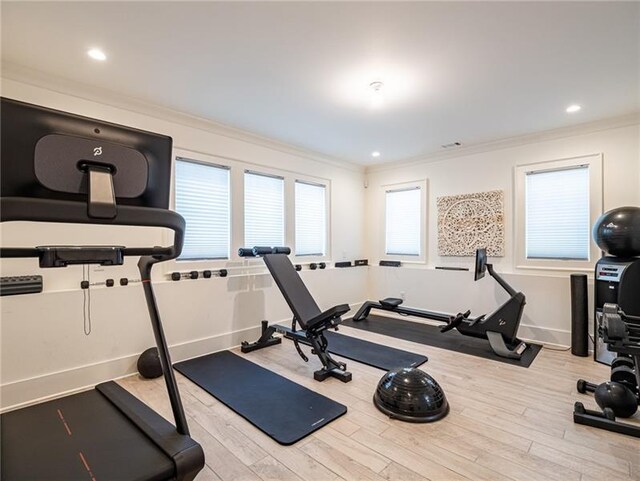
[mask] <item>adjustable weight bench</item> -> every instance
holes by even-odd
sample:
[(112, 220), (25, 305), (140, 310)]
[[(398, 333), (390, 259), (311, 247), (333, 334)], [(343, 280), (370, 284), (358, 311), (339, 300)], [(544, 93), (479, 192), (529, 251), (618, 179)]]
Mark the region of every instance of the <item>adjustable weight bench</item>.
[[(282, 338), (274, 336), (275, 332), (281, 334), (286, 338), (292, 340), (300, 357), (307, 363), (309, 359), (300, 348), (300, 344), (311, 346), (313, 354), (317, 355), (324, 367), (314, 373), (314, 380), (323, 381), (329, 377), (334, 377), (344, 382), (350, 382), (352, 377), (351, 373), (346, 371), (346, 364), (333, 359), (327, 350), (328, 342), (324, 334), (327, 329), (337, 330), (338, 326), (342, 321), (341, 316), (351, 310), (347, 304), (337, 305), (325, 311), (321, 311), (300, 277), (287, 255), (291, 250), (287, 248), (271, 248), (257, 247), (252, 249), (240, 249), (239, 254), (244, 257), (249, 256), (255, 257), (262, 256), (265, 263), (292, 312), (294, 316), (290, 328), (277, 324), (268, 325), (268, 321), (262, 321), (262, 335), (258, 340), (252, 343), (244, 341), (241, 346), (241, 352), (246, 353), (280, 343)], [(295, 329), (297, 324), (301, 330)]]

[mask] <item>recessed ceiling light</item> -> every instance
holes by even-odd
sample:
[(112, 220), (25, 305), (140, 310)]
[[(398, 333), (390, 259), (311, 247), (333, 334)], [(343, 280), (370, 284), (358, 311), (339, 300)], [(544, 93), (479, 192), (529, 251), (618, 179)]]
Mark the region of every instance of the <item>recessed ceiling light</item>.
[(573, 104), (566, 108), (566, 112), (569, 113), (573, 113), (577, 112), (581, 110), (581, 106), (576, 104)]
[(375, 151), (370, 155), (375, 158), (380, 157), (380, 155), (381, 155), (379, 151)]
[(94, 48), (87, 51), (88, 56), (89, 56), (95, 60), (103, 61), (107, 58), (105, 53), (101, 50), (96, 48)]

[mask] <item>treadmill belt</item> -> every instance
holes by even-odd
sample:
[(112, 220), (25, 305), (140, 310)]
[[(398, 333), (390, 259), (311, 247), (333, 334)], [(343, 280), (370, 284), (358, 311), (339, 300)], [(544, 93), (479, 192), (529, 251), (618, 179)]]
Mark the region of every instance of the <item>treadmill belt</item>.
[(346, 413), (347, 407), (241, 357), (229, 351), (223, 351), (174, 364), (174, 368), (249, 422), (279, 443), (285, 445), (291, 445)]
[(343, 321), (344, 326), (360, 329), (418, 343), (505, 363), (525, 367), (530, 366), (542, 348), (540, 345), (529, 343), (520, 360), (504, 358), (496, 355), (490, 346), (488, 340), (463, 335), (455, 330), (442, 334), (439, 327), (426, 324), (370, 314), (365, 320), (355, 322), (351, 319)]
[(1, 480), (6, 481), (58, 480), (71, 481), (109, 481), (138, 480), (157, 481), (170, 479), (175, 473), (173, 461), (167, 456), (98, 391), (95, 389), (2, 414), (0, 418), (1, 428)]
[(330, 331), (325, 331), (325, 335), (328, 341), (328, 348), (329, 352), (345, 358), (387, 371), (395, 368), (406, 367), (416, 367), (424, 363), (429, 359), (425, 356), (390, 347)]

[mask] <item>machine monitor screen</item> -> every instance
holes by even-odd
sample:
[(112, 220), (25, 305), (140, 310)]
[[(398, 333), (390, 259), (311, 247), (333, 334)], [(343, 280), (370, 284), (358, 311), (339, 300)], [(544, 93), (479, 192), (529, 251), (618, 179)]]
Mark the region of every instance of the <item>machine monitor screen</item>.
[(169, 209), (172, 141), (170, 137), (4, 98), (1, 98), (1, 189), (3, 197), (25, 197), (64, 200), (86, 203), (88, 187), (86, 171), (94, 165), (107, 170), (112, 174), (114, 194), (118, 204)]
[(476, 281), (484, 277), (486, 270), (486, 260), (487, 262), (486, 248), (480, 248), (476, 250), (475, 265), (475, 271), (474, 280)]

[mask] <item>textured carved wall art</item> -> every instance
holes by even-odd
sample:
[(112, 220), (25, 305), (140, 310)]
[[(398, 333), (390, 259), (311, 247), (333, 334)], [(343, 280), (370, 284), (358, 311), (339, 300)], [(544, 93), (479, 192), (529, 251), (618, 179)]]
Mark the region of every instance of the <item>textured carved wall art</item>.
[(438, 223), (438, 255), (443, 256), (474, 256), (477, 247), (486, 247), (488, 256), (504, 256), (504, 193), (500, 190), (485, 192), (441, 197), (437, 197)]

